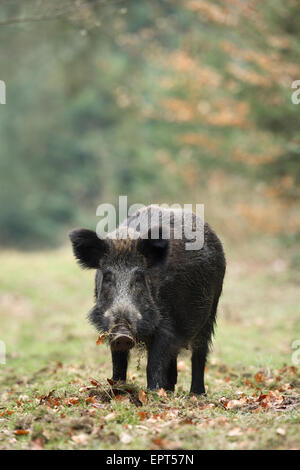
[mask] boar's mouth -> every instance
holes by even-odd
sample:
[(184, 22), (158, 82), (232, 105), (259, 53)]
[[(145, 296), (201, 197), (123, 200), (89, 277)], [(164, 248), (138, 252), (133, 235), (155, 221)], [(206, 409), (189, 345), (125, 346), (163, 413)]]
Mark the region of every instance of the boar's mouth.
[(112, 350), (115, 351), (124, 351), (122, 352), (128, 351), (134, 347), (135, 343), (134, 339), (130, 336), (128, 335), (120, 334), (118, 335), (114, 335), (110, 342)]
[(129, 330), (124, 328), (122, 328), (118, 329), (114, 328), (115, 331), (111, 332), (110, 337), (110, 341), (111, 349), (114, 351), (124, 351), (122, 352), (128, 351), (134, 347), (136, 342), (133, 336)]

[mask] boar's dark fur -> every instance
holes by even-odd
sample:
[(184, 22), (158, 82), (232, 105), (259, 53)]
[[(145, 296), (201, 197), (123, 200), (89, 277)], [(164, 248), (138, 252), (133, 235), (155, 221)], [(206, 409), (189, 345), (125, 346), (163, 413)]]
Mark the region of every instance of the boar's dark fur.
[[(185, 222), (174, 217), (175, 212), (155, 206), (150, 206), (130, 217), (112, 234), (103, 239), (98, 238), (95, 232), (84, 229), (74, 230), (70, 235), (75, 256), (83, 267), (96, 269), (95, 288), (96, 303), (89, 316), (91, 321), (100, 332), (105, 332), (109, 334), (112, 356), (114, 380), (126, 380), (126, 375), (130, 348), (140, 341), (146, 344), (148, 354), (147, 373), (148, 389), (162, 388), (173, 391), (177, 380), (177, 355), (182, 348), (190, 347), (192, 352), (192, 373), (191, 392), (198, 394), (205, 393), (204, 380), (204, 371), (206, 360), (214, 329), (219, 298), (221, 293), (226, 264), (221, 242), (208, 224), (201, 221), (204, 232), (204, 242), (202, 248), (195, 250), (186, 250), (186, 237), (174, 237), (174, 231), (182, 228)], [(141, 223), (139, 230), (134, 223), (138, 217), (151, 222), (147, 227), (153, 228), (150, 211), (159, 211), (159, 219), (156, 239), (150, 238), (150, 233), (142, 234)], [(171, 239), (164, 239), (162, 227), (167, 220), (171, 220)], [(139, 238), (130, 236), (131, 225), (139, 234)], [(190, 214), (194, 228), (197, 220), (195, 214)], [(120, 235), (128, 228), (129, 235), (124, 239)]]

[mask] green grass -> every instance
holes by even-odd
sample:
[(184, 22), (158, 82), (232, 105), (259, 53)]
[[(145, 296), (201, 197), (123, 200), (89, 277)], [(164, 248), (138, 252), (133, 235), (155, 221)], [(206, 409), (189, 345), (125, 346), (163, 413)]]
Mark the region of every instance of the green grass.
[[(7, 350), (6, 364), (0, 367), (0, 449), (25, 449), (39, 447), (47, 449), (160, 449), (299, 449), (300, 420), (299, 411), (299, 375), (292, 367), (292, 342), (300, 338), (299, 299), (299, 274), (280, 260), (274, 250), (261, 248), (254, 258), (250, 248), (246, 259), (235, 252), (235, 259), (229, 263), (213, 349), (208, 362), (206, 376), (207, 398), (190, 397), (188, 393), (190, 380), (190, 360), (188, 351), (182, 354), (177, 388), (175, 394), (162, 395), (146, 392), (147, 403), (142, 404), (138, 399), (138, 390), (145, 389), (145, 358), (141, 357), (141, 367), (137, 369), (138, 355), (133, 353), (129, 369), (129, 386), (120, 385), (121, 391), (115, 390), (118, 384), (112, 386), (106, 381), (111, 375), (110, 355), (106, 345), (95, 346), (97, 335), (86, 319), (86, 315), (93, 302), (93, 273), (80, 270), (74, 262), (69, 249), (34, 253), (2, 252), (0, 256), (0, 315), (1, 321), (0, 340), (5, 341)], [(280, 389), (279, 403), (273, 400), (268, 407), (263, 408), (257, 400), (259, 396)], [(227, 402), (244, 396), (248, 399), (238, 408), (229, 408)], [(262, 382), (257, 382), (254, 376), (259, 372), (263, 374)], [(100, 382), (100, 386), (91, 386), (90, 377)], [(25, 434), (15, 434), (19, 430), (25, 430)]]

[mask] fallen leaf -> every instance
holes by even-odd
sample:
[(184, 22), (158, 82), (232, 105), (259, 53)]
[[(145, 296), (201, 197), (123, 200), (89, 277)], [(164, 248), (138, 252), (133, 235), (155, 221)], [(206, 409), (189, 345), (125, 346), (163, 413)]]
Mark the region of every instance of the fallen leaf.
[(141, 403), (145, 405), (146, 403), (147, 405), (147, 400), (148, 402), (146, 394), (143, 390), (139, 390), (138, 397), (138, 398)]
[(19, 397), (19, 401), (22, 402), (26, 402), (30, 401), (30, 399), (28, 395), (20, 395)]
[(215, 406), (215, 404), (211, 403), (207, 404), (200, 405), (198, 409), (201, 410), (214, 408)]
[(96, 396), (92, 396), (87, 398), (86, 399), (85, 401), (87, 405), (91, 403), (94, 403), (95, 401)]
[(259, 396), (257, 400), (259, 402), (265, 399), (267, 396), (266, 394), (263, 394)]
[(90, 380), (90, 382), (93, 386), (100, 387), (101, 387), (101, 384), (96, 380), (92, 378), (88, 379)]
[(154, 444), (161, 449), (170, 450), (174, 449), (178, 449), (182, 446), (181, 442), (174, 442), (159, 438), (156, 438), (152, 440), (153, 444)]
[(291, 390), (293, 388), (291, 384), (290, 383), (286, 383), (282, 385), (279, 389), (280, 392)]
[(82, 434), (74, 435), (70, 438), (77, 444), (84, 445), (87, 445), (89, 438), (89, 436), (87, 434), (83, 433)]
[(246, 432), (249, 434), (258, 432), (259, 431), (255, 428), (251, 427), (249, 427)]
[(276, 429), (276, 433), (280, 435), (285, 436), (286, 434), (286, 432), (284, 428), (280, 427)]
[(258, 383), (263, 383), (265, 380), (265, 376), (261, 373), (257, 373), (254, 377), (255, 381)]
[(7, 415), (10, 415), (14, 413), (14, 411), (11, 411), (7, 409), (5, 411), (0, 414), (0, 417)]
[(17, 435), (27, 435), (29, 434), (29, 430), (19, 429), (18, 429), (14, 431), (14, 434)]
[(199, 401), (198, 400), (197, 396), (194, 395), (190, 397), (190, 401), (195, 402)]
[(42, 438), (37, 438), (31, 441), (31, 449), (34, 450), (43, 450), (44, 448), (44, 442)]
[(166, 391), (162, 388), (160, 388), (157, 392), (158, 396), (162, 398), (166, 398), (168, 397)]
[(112, 398), (117, 401), (122, 401), (123, 397), (124, 399), (124, 394), (123, 396), (121, 395), (116, 395)]
[(140, 419), (141, 420), (145, 420), (147, 417), (147, 413), (143, 411), (139, 411), (138, 414), (138, 415)]
[(227, 436), (232, 437), (241, 436), (242, 434), (242, 432), (240, 428), (238, 427), (236, 427), (232, 429), (228, 432)]
[(241, 407), (246, 403), (246, 399), (244, 398), (242, 398), (238, 400), (230, 400), (225, 404), (223, 405), (228, 409), (236, 409)]
[(245, 383), (246, 386), (251, 387), (255, 387), (255, 385), (248, 379), (246, 379), (244, 383)]
[(65, 400), (64, 401), (67, 406), (79, 405), (78, 404), (80, 403), (78, 398), (76, 397), (71, 397)]
[(53, 395), (55, 391), (54, 389), (52, 390), (48, 393), (48, 395), (38, 397), (40, 401), (46, 400), (50, 399)]
[(184, 424), (195, 424), (192, 420), (191, 418), (186, 418), (182, 420), (181, 423)]
[(42, 434), (45, 438), (47, 442), (49, 440), (50, 440), (52, 436), (50, 432), (46, 429), (43, 429)]
[(120, 439), (122, 443), (127, 444), (131, 442), (133, 438), (131, 435), (125, 432), (122, 432), (120, 436)]
[(104, 339), (105, 339), (105, 335), (103, 334), (99, 336), (96, 342), (97, 347), (98, 346), (103, 343)]
[(104, 419), (107, 421), (108, 421), (112, 420), (115, 416), (115, 414), (116, 413), (112, 412), (110, 413), (107, 415), (106, 415)]
[(79, 388), (79, 392), (85, 392), (93, 388), (92, 386), (83, 386)]
[(293, 366), (285, 366), (282, 368), (278, 370), (280, 371), (278, 371), (280, 374), (287, 373), (297, 374), (297, 367)]

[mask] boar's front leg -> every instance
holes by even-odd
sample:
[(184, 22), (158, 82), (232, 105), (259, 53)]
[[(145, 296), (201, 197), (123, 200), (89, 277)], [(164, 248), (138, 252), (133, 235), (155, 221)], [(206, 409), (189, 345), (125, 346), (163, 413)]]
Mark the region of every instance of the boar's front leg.
[(129, 352), (127, 351), (111, 351), (112, 355), (113, 375), (112, 379), (115, 381), (126, 381), (127, 368), (128, 364), (128, 360)]
[(172, 391), (172, 393), (175, 389), (175, 386), (177, 382), (177, 357), (175, 356), (176, 357), (172, 357), (167, 368), (167, 383), (165, 386), (165, 390)]
[(153, 390), (161, 388), (173, 391), (177, 378), (177, 363), (176, 359), (177, 353), (170, 348), (170, 341), (168, 337), (165, 337), (159, 333), (153, 339), (148, 349), (147, 378), (147, 388)]

